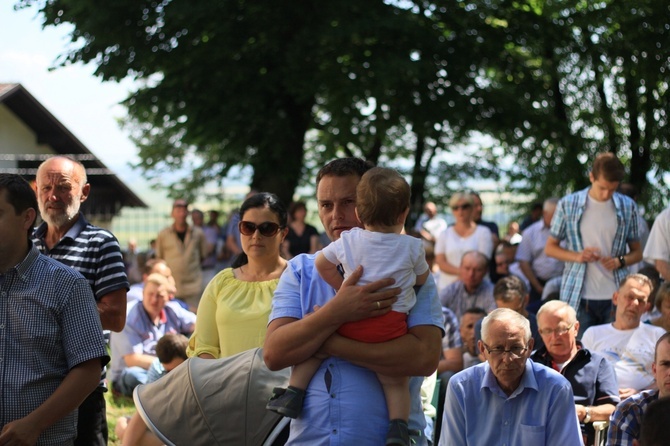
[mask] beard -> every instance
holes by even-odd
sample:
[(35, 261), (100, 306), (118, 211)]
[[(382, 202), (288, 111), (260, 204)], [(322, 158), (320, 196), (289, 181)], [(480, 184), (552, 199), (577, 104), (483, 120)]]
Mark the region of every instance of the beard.
[(66, 226), (76, 218), (79, 212), (79, 209), (72, 205), (62, 209), (55, 208), (47, 209), (40, 203), (39, 205), (41, 218), (50, 226), (58, 228)]

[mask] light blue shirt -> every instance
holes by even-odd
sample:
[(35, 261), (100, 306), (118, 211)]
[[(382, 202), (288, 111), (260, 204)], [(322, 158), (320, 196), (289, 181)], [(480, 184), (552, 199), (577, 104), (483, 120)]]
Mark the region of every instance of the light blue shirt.
[[(384, 445), (389, 422), (388, 412), (383, 392), (375, 373), (368, 369), (354, 365), (343, 359), (332, 357), (323, 361), (319, 369), (310, 382), (300, 417), (291, 422), (289, 445), (339, 445), (346, 446), (356, 444), (369, 446)], [(335, 290), (323, 281), (314, 267), (315, 254), (307, 255), (303, 254), (292, 259), (281, 277), (273, 298), (273, 307), (270, 320), (285, 317), (300, 319), (312, 311), (315, 305), (324, 306), (335, 294)], [(418, 292), (416, 304), (408, 315), (408, 328), (423, 325), (434, 325), (442, 330), (443, 323), (441, 307), (437, 295), (434, 280), (430, 276)], [(423, 432), (425, 421), (421, 407), (420, 388), (424, 377), (410, 378), (410, 391), (412, 399), (412, 406), (409, 428)], [(426, 438), (414, 438), (418, 445), (426, 445)]]
[(483, 363), (465, 370), (453, 376), (449, 382), (444, 407), (440, 445), (505, 446), (531, 445), (535, 446), (550, 445), (562, 446), (567, 445), (583, 445), (582, 438), (574, 405), (572, 389), (570, 383), (556, 371), (527, 359), (526, 368), (518, 388), (508, 397), (499, 386), (488, 363)]

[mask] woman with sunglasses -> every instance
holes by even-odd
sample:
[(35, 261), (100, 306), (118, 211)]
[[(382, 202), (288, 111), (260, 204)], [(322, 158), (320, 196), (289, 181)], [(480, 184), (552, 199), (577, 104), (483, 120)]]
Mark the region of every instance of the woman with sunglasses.
[(241, 236), (242, 251), (235, 260), (230, 268), (225, 269), (214, 277), (205, 290), (200, 303), (194, 333), (190, 339), (187, 353), (189, 357), (197, 356), (203, 358), (215, 359), (230, 356), (243, 351), (263, 346), (273, 293), (280, 277), (286, 266), (286, 260), (280, 257), (280, 247), (287, 233), (287, 210), (274, 194), (264, 192), (252, 196), (246, 199), (240, 209), (240, 220), (238, 224)]
[(486, 226), (477, 225), (474, 220), (474, 198), (470, 193), (459, 192), (450, 197), (449, 204), (455, 218), (455, 223), (447, 228), (438, 238), (435, 247), (435, 260), (440, 270), (440, 274), (438, 282), (438, 290), (442, 290), (448, 285), (459, 279), (459, 269), (462, 256), (465, 252), (475, 250), (481, 252), (489, 259), (493, 250), (493, 243), (490, 230)]

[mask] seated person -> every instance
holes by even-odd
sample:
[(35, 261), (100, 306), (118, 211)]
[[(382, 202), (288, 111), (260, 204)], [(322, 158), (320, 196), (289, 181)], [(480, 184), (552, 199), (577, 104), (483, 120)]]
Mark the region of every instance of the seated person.
[(190, 336), (194, 327), (196, 315), (176, 305), (167, 305), (169, 298), (169, 281), (160, 274), (152, 274), (147, 278), (143, 293), (143, 300), (134, 306), (128, 313), (123, 331), (111, 334), (111, 344), (112, 358), (111, 377), (113, 390), (127, 396), (131, 395), (134, 388), (139, 384), (147, 383), (149, 369), (156, 358), (156, 345), (159, 339), (169, 333), (179, 333)]
[(655, 342), (666, 332), (662, 328), (640, 323), (641, 316), (648, 309), (648, 299), (652, 292), (652, 283), (648, 277), (640, 274), (629, 274), (622, 282), (619, 288), (613, 295), (612, 300), (616, 308), (615, 319), (613, 323), (597, 325), (588, 328), (584, 333), (581, 340), (585, 348), (603, 354), (614, 366), (619, 387), (620, 397), (624, 399), (641, 391), (655, 387), (652, 369)]
[(445, 317), (445, 334), (442, 340), (442, 346), (443, 352), (437, 370), (438, 376), (445, 384), (453, 374), (463, 369), (463, 361), (462, 348), (463, 344), (460, 335), (459, 324), (458, 320), (453, 312), (447, 308), (443, 306), (443, 313)]
[[(656, 341), (652, 370), (653, 375), (658, 385), (658, 389), (643, 391), (625, 399), (617, 406), (610, 419), (610, 425), (608, 430), (607, 441), (607, 446), (633, 446), (636, 440), (640, 439), (640, 431), (648, 409), (652, 403), (662, 398), (670, 397), (670, 381), (668, 377), (670, 373), (670, 333), (665, 333)], [(663, 429), (667, 438), (667, 424)]]
[(462, 316), (466, 309), (474, 307), (482, 308), (489, 313), (497, 307), (493, 295), (493, 285), (490, 280), (486, 277), (488, 265), (488, 258), (483, 254), (477, 251), (469, 251), (463, 254), (459, 268), (459, 279), (447, 286), (439, 292), (439, 297), (443, 306), (448, 308), (454, 312), (459, 319)]
[[(160, 378), (180, 365), (187, 359), (186, 350), (188, 343), (188, 338), (181, 334), (175, 333), (168, 333), (159, 340), (156, 345), (156, 353), (157, 357), (152, 364), (149, 370), (146, 384), (153, 382)], [(140, 415), (136, 412), (132, 417), (120, 417), (117, 421), (115, 432), (118, 438), (124, 446), (138, 446), (161, 445), (164, 443), (150, 432)]]
[(620, 401), (615, 373), (612, 365), (601, 354), (587, 350), (576, 338), (579, 330), (579, 323), (574, 309), (566, 303), (558, 300), (552, 300), (540, 307), (537, 316), (540, 335), (544, 341), (544, 347), (540, 348), (531, 356), (532, 360), (558, 371), (569, 381), (572, 386), (577, 416), (581, 423), (582, 432), (587, 438), (587, 445), (594, 444), (595, 433), (592, 422), (608, 420), (615, 407)]
[(477, 349), (477, 341), (475, 331), (477, 325), (482, 326), (478, 321), (480, 321), (487, 315), (486, 311), (480, 308), (475, 307), (466, 310), (460, 321), (460, 328), (459, 328), (462, 344), (463, 368), (467, 368), (481, 363)]
[(574, 410), (573, 396), (569, 382), (559, 374), (529, 359), (533, 346), (528, 320), (513, 310), (500, 308), (491, 312), (484, 320), (482, 327), (482, 339), (477, 345), (486, 362), (466, 369), (453, 376), (449, 382), (444, 406), (439, 445), (512, 445), (516, 446), (567, 445), (582, 445), (582, 440)]
[[(494, 287), (493, 293), (497, 308), (505, 308), (513, 310), (525, 317), (530, 321), (531, 333), (536, 348), (540, 348), (544, 346), (543, 340), (539, 334), (536, 316), (526, 310), (529, 299), (528, 289), (522, 280), (516, 276), (510, 275), (498, 281)], [(481, 339), (481, 320), (475, 325), (475, 338), (477, 342)]]

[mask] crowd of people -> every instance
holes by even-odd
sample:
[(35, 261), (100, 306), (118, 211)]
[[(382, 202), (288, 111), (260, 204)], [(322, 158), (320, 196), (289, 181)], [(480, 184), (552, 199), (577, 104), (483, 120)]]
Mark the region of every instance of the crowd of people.
[[(0, 174), (1, 290), (0, 329), (6, 334), (0, 354), (3, 397), (0, 403), (0, 444), (108, 444), (104, 391), (130, 397), (137, 386), (157, 381), (189, 358), (220, 359), (262, 346), (265, 364), (271, 371), (294, 367), (288, 385), (268, 395), (267, 409), (291, 418), (289, 444), (594, 445), (594, 422), (609, 421), (607, 445), (653, 445), (670, 443), (670, 436), (657, 426), (670, 397), (670, 286), (670, 212), (660, 213), (649, 231), (631, 192), (623, 183), (625, 167), (612, 153), (596, 155), (588, 173), (591, 186), (561, 198), (551, 197), (535, 204), (522, 224), (511, 224), (501, 239), (497, 224), (482, 220), (483, 202), (473, 191), (456, 192), (448, 201), (455, 221), (449, 225), (430, 201), (413, 227), (407, 228), (411, 188), (396, 170), (374, 166), (355, 157), (335, 160), (322, 167), (316, 179), (316, 200), (325, 238), (306, 222), (307, 208), (303, 201), (286, 206), (273, 193), (252, 191), (222, 227), (216, 210), (206, 214), (180, 199), (172, 203), (172, 224), (160, 231), (142, 265), (130, 265), (142, 256), (123, 254), (113, 233), (89, 223), (79, 209), (91, 190), (83, 164), (61, 155), (45, 160), (37, 171), (35, 189), (18, 175)], [(137, 415), (117, 421), (117, 434), (125, 445), (161, 444)], [(38, 212), (43, 222), (35, 227)]]

